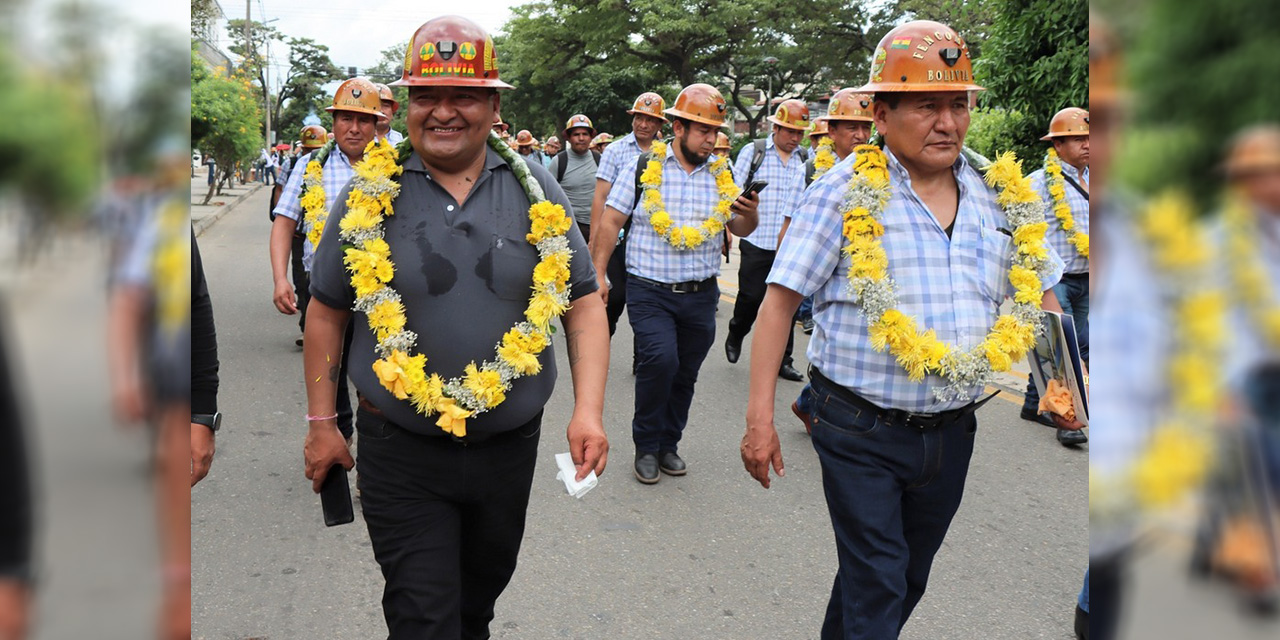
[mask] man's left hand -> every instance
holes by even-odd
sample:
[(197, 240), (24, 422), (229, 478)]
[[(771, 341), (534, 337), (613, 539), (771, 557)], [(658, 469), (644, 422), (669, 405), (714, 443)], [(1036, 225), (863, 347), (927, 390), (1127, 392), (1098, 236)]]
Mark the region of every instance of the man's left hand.
[(577, 470), (576, 481), (580, 481), (594, 470), (597, 476), (602, 475), (606, 467), (609, 445), (603, 425), (599, 418), (586, 419), (575, 416), (570, 422), (567, 431), (567, 437), (570, 447), (570, 453)]
[(205, 425), (191, 422), (190, 440), (191, 446), (191, 467), (190, 486), (193, 487), (208, 475), (215, 450), (215, 436), (213, 431)]

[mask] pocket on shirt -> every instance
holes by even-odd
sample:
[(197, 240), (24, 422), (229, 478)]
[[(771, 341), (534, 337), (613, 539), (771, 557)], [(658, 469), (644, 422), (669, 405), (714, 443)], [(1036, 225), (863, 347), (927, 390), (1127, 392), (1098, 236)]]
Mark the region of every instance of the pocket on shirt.
[(1011, 238), (998, 230), (987, 228), (981, 240), (977, 262), (981, 267), (980, 271), (982, 278), (982, 291), (995, 301), (998, 306), (1006, 296), (1014, 294), (1009, 279), (1010, 260), (1015, 249)]
[(492, 258), (492, 271), (488, 286), (500, 299), (516, 301), (528, 300), (532, 292), (532, 279), (533, 269), (539, 262), (537, 250), (523, 238), (515, 239), (495, 234), (491, 241), (490, 254)]

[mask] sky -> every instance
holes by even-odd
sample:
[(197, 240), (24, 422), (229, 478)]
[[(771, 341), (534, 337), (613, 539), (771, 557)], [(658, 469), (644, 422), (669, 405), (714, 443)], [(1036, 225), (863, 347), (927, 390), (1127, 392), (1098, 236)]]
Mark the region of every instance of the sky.
[[(250, 0), (250, 16), (256, 21), (275, 20), (269, 24), (288, 36), (311, 38), (329, 47), (331, 59), (340, 69), (354, 66), (362, 70), (375, 64), (382, 50), (409, 39), (421, 24), (435, 17), (449, 13), (461, 13), (495, 35), (510, 16), (510, 7), (522, 4), (524, 0), (466, 0), (465, 7), (430, 9), (420, 0), (310, 0), (304, 3), (293, 0)], [(288, 47), (281, 43), (274, 43), (271, 51), (273, 62), (272, 74), (278, 79), (288, 68)], [(242, 0), (218, 0), (229, 19), (245, 18), (246, 3)], [(223, 26), (221, 48), (225, 51), (230, 43)], [(449, 7), (441, 3), (434, 6)]]

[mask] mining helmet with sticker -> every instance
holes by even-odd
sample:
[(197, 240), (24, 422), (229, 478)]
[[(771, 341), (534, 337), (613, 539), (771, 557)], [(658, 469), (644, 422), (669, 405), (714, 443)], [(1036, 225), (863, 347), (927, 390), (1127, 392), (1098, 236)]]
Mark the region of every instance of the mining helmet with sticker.
[(1233, 139), (1224, 170), (1229, 178), (1239, 178), (1254, 173), (1280, 170), (1280, 126), (1269, 123), (1251, 126), (1237, 134)]
[(592, 137), (596, 136), (596, 131), (590, 119), (585, 114), (575, 114), (568, 119), (562, 133), (567, 140), (569, 133), (572, 129), (579, 128), (583, 128), (587, 129)]
[(808, 134), (811, 140), (816, 137), (829, 135), (829, 131), (826, 117), (821, 117), (814, 120), (811, 128)]
[(332, 105), (324, 109), (329, 112), (344, 111), (374, 115), (380, 120), (384, 120), (388, 118), (381, 110), (381, 101), (376, 87), (369, 81), (362, 78), (352, 78), (345, 81), (340, 85), (335, 93)]
[(392, 103), (392, 108), (393, 112), (398, 111), (400, 104), (395, 98), (393, 92), (388, 85), (380, 83), (373, 83), (378, 90), (380, 101), (384, 102), (388, 101)]
[(767, 118), (772, 123), (790, 129), (803, 131), (809, 128), (809, 108), (803, 101), (795, 99), (788, 99), (779, 104), (773, 115)]
[(601, 144), (606, 144), (612, 142), (613, 138), (611, 134), (605, 132), (599, 134), (592, 139), (590, 146), (593, 146)]
[(492, 127), (495, 131), (499, 131), (501, 133), (506, 133), (509, 128), (508, 124), (502, 121), (499, 113), (495, 113)]
[(717, 152), (731, 149), (731, 145), (729, 137), (724, 132), (718, 132), (716, 142), (713, 151)]
[(405, 54), (402, 78), (390, 86), (442, 86), (511, 89), (512, 86), (499, 80), (499, 72), (492, 38), (484, 29), (469, 19), (459, 16), (443, 16), (429, 21), (420, 26), (411, 39)]
[(1043, 141), (1051, 141), (1054, 137), (1089, 136), (1089, 111), (1076, 107), (1067, 107), (1057, 112), (1050, 121), (1048, 134), (1039, 139)]
[(520, 130), (517, 134), (515, 139), (518, 146), (528, 146), (536, 143), (530, 131), (526, 130)]
[(935, 21), (915, 20), (895, 28), (884, 36), (874, 51), (868, 83), (857, 90), (865, 93), (888, 92), (975, 91), (985, 89), (974, 82), (971, 58), (967, 44), (951, 27)]
[(872, 108), (873, 96), (867, 93), (860, 93), (854, 88), (845, 88), (836, 92), (830, 100), (826, 120), (853, 121), (861, 121), (870, 122), (874, 121)]
[(727, 103), (719, 91), (713, 86), (703, 83), (695, 83), (684, 88), (677, 97), (672, 107), (664, 110), (664, 114), (689, 120), (695, 122), (722, 127), (726, 125)]
[(321, 147), (327, 142), (327, 132), (323, 126), (317, 125), (309, 125), (302, 128), (300, 135), (302, 148), (313, 149)]
[(633, 115), (641, 114), (653, 117), (665, 122), (668, 122), (662, 111), (665, 107), (665, 101), (661, 96), (653, 92), (645, 92), (636, 98), (632, 108), (626, 112)]

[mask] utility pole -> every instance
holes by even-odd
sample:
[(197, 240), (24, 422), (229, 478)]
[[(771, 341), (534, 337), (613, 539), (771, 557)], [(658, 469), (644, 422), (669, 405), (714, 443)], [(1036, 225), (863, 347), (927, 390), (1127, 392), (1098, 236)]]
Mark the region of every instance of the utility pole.
[[(271, 98), (269, 84), (269, 64), (262, 63), (262, 68), (264, 75), (264, 112), (265, 116), (264, 133), (264, 141), (267, 146), (271, 147)], [(256, 58), (257, 53), (251, 39), (251, 0), (246, 0), (246, 16), (244, 29), (246, 53), (245, 59), (247, 64), (250, 55)]]

